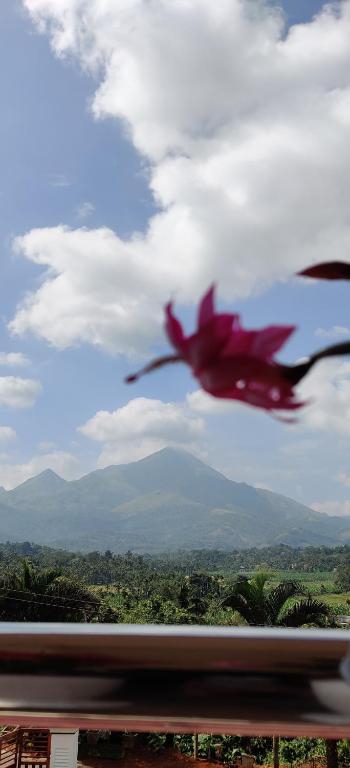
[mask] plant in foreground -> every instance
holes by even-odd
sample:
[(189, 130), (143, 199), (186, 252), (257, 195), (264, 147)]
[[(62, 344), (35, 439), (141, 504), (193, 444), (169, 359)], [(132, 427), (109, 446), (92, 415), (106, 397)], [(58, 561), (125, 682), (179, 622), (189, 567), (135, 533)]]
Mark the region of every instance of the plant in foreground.
[(236, 399), (267, 410), (287, 410), (299, 408), (302, 404), (296, 401), (292, 383), (285, 374), (285, 367), (275, 360), (275, 354), (283, 345), (294, 331), (294, 326), (271, 326), (258, 330), (247, 330), (242, 328), (238, 314), (216, 313), (214, 307), (214, 287), (205, 294), (199, 306), (197, 331), (186, 338), (179, 320), (174, 316), (171, 302), (166, 307), (166, 318), (165, 329), (169, 340), (175, 350), (175, 354), (157, 358), (139, 372), (128, 377), (127, 383), (134, 382), (144, 374), (168, 364), (183, 362), (190, 366), (193, 374), (207, 393), (219, 398)]
[(295, 387), (318, 361), (324, 358), (350, 353), (350, 342), (333, 345), (317, 352), (295, 365), (282, 364), (276, 360), (275, 355), (283, 346), (295, 330), (295, 326), (275, 325), (256, 330), (243, 329), (238, 314), (214, 312), (214, 287), (211, 287), (199, 304), (197, 329), (191, 336), (185, 336), (182, 326), (173, 313), (172, 303), (166, 304), (165, 332), (174, 349), (175, 353), (156, 358), (140, 370), (126, 378), (127, 383), (135, 382), (142, 376), (166, 365), (182, 362), (188, 365), (204, 391), (217, 398), (232, 399), (269, 411), (287, 411), (299, 409), (304, 403), (297, 400)]

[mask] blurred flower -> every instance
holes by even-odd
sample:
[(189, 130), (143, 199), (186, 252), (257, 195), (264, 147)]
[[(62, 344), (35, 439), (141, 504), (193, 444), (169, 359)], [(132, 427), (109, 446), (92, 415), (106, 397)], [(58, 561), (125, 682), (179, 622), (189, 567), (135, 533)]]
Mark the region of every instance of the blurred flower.
[(332, 280), (350, 280), (350, 264), (342, 261), (333, 261), (331, 262), (325, 262), (311, 266), (297, 273), (300, 276), (304, 276), (317, 279)]
[(240, 400), (253, 406), (269, 410), (289, 410), (299, 408), (303, 404), (295, 400), (294, 382), (288, 374), (289, 368), (280, 364), (274, 360), (274, 355), (283, 345), (294, 331), (294, 326), (271, 326), (258, 330), (246, 330), (242, 328), (237, 314), (223, 313), (215, 313), (214, 304), (214, 287), (205, 294), (199, 306), (197, 331), (186, 338), (181, 324), (173, 313), (172, 302), (165, 307), (166, 317), (165, 329), (170, 342), (175, 349), (176, 354), (158, 358), (137, 373), (127, 378), (128, 383), (135, 381), (143, 375), (164, 365), (181, 361), (187, 363), (204, 390), (215, 397)]

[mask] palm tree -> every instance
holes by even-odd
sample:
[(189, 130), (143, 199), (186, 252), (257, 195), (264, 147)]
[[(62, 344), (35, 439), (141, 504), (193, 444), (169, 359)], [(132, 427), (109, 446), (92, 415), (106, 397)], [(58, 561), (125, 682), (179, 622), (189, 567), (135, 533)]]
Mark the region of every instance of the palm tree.
[(95, 620), (106, 621), (116, 621), (116, 613), (105, 606), (98, 596), (81, 583), (63, 575), (59, 570), (50, 568), (38, 569), (27, 560), (23, 560), (19, 571), (9, 573), (0, 579), (0, 619), (7, 621), (87, 621)]
[(301, 600), (288, 607), (288, 601), (305, 592), (301, 584), (295, 581), (285, 581), (272, 588), (266, 587), (270, 576), (265, 573), (258, 573), (252, 578), (240, 577), (223, 599), (221, 603), (223, 607), (229, 607), (237, 611), (249, 625), (258, 626), (300, 627), (306, 624), (312, 624), (321, 625), (329, 615), (329, 608), (323, 603), (314, 599), (308, 594)]
[[(236, 610), (248, 624), (262, 626), (300, 627), (306, 624), (311, 624), (321, 625), (329, 615), (329, 609), (325, 604), (314, 599), (307, 593), (306, 599), (300, 600), (289, 606), (287, 601), (300, 595), (305, 595), (305, 591), (300, 583), (296, 581), (285, 581), (272, 588), (266, 587), (270, 576), (265, 573), (258, 573), (251, 579), (240, 577), (222, 601), (222, 605)], [(273, 762), (274, 768), (279, 768), (279, 736), (273, 736)], [(336, 768), (330, 764), (328, 768)]]
[(326, 751), (327, 768), (338, 768), (338, 744), (337, 740), (325, 739)]

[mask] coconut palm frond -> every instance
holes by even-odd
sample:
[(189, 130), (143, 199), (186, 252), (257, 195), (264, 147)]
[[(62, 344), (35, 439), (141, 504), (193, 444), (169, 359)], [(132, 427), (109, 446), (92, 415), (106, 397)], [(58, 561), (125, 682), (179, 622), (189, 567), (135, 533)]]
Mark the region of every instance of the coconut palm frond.
[(256, 589), (260, 594), (264, 594), (264, 590), (267, 583), (271, 577), (271, 574), (266, 571), (257, 571), (254, 575), (250, 583), (254, 585)]
[(268, 577), (264, 574), (257, 574), (257, 576), (249, 580), (245, 578), (237, 580), (230, 592), (224, 599), (222, 605), (225, 607), (230, 607), (239, 612), (242, 617), (251, 625), (264, 625), (266, 622), (266, 597), (264, 588)]
[(270, 621), (272, 625), (278, 621), (279, 615), (286, 603), (289, 599), (298, 595), (305, 595), (305, 591), (301, 583), (296, 581), (284, 581), (279, 584), (268, 593), (266, 600)]
[(32, 583), (32, 590), (42, 593), (46, 592), (49, 587), (61, 576), (61, 571), (57, 569), (53, 568), (46, 568), (42, 570), (38, 570), (33, 574)]
[(261, 626), (301, 626), (308, 623), (322, 624), (325, 618), (329, 618), (330, 613), (328, 608), (324, 603), (314, 600), (310, 596), (288, 608), (288, 601), (298, 595), (306, 595), (301, 583), (297, 581), (284, 581), (272, 589), (265, 588), (270, 574), (260, 573), (250, 579), (246, 578), (238, 580), (224, 597), (221, 603), (222, 607), (229, 607), (238, 612), (250, 625)]
[(248, 600), (242, 595), (235, 592), (232, 592), (221, 600), (221, 606), (230, 608), (238, 612), (247, 623), (253, 625), (256, 623), (255, 620), (254, 606), (251, 606)]
[(310, 597), (296, 603), (281, 616), (278, 622), (279, 626), (300, 627), (306, 624), (314, 624), (319, 625), (322, 621), (330, 616), (330, 610), (327, 605)]

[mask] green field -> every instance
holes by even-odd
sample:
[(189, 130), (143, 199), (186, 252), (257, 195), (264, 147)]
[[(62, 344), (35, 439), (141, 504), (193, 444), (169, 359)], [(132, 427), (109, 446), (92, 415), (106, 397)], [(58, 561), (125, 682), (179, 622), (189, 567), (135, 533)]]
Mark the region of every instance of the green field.
[[(271, 571), (271, 575), (269, 581), (271, 587), (283, 581), (289, 580), (298, 581), (302, 584), (305, 591), (311, 594), (314, 598), (331, 606), (332, 612), (336, 615), (350, 615), (350, 592), (339, 593), (335, 591), (335, 576), (334, 571), (311, 572), (290, 570), (292, 571)], [(115, 585), (107, 586), (95, 586), (94, 589), (100, 596), (103, 596), (112, 607), (117, 610), (122, 606), (124, 601), (120, 589)], [(221, 575), (221, 581), (224, 586), (227, 579), (227, 573)], [(291, 599), (291, 603), (297, 602), (302, 595), (302, 591), (299, 597)], [(245, 575), (249, 577), (253, 576), (255, 572), (245, 572)]]
[(347, 615), (350, 615), (350, 592), (346, 592), (340, 593), (335, 591), (335, 585), (334, 581), (335, 575), (333, 571), (314, 572), (293, 571), (275, 571), (271, 576), (270, 581), (271, 585), (285, 580), (293, 580), (300, 581), (304, 587), (314, 597), (322, 601), (331, 606), (335, 613)]
[[(315, 598), (331, 606), (335, 614), (344, 615), (350, 615), (350, 592), (339, 593), (335, 591), (335, 575), (334, 571), (327, 571), (313, 572), (291, 570), (289, 571), (271, 571), (271, 575), (269, 582), (272, 586), (280, 582), (288, 580), (299, 581), (303, 584), (304, 588)], [(253, 576), (255, 572), (245, 572), (248, 577)]]
[[(281, 571), (272, 571), (269, 581), (272, 585), (273, 584), (288, 580), (296, 581), (300, 581), (311, 594), (319, 595), (323, 594), (334, 593), (335, 589), (335, 575), (333, 571), (322, 571), (318, 572), (296, 571), (295, 570), (285, 571), (279, 570)], [(254, 573), (246, 573), (249, 577), (254, 575)]]

